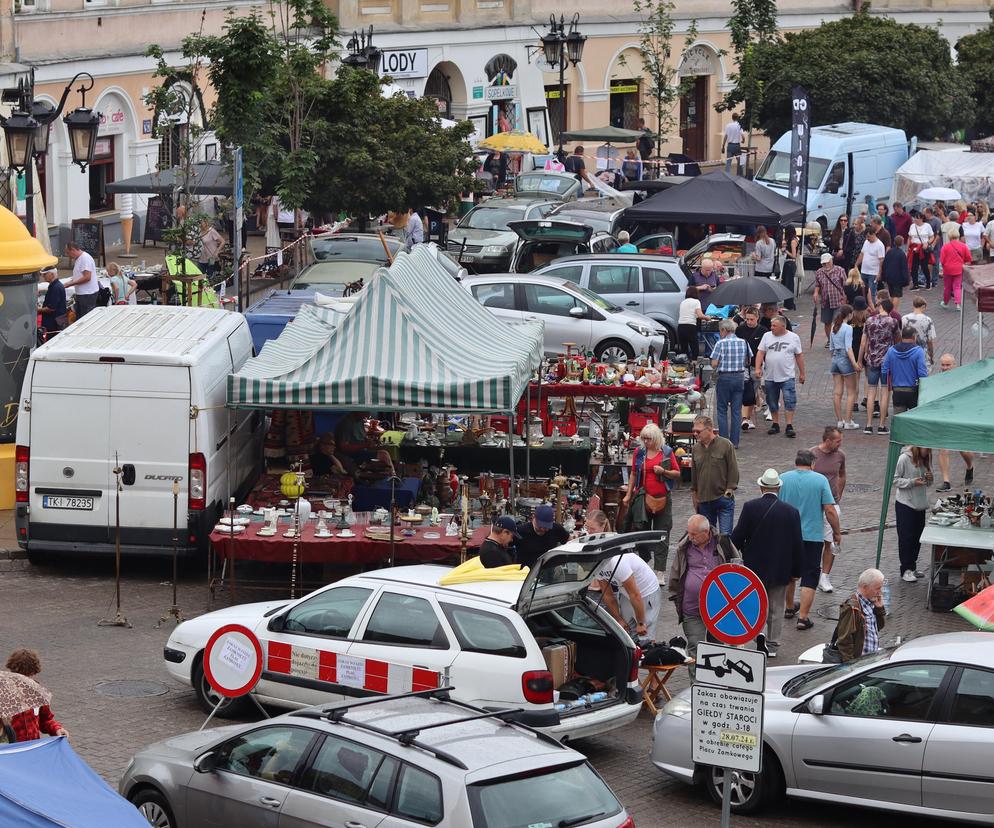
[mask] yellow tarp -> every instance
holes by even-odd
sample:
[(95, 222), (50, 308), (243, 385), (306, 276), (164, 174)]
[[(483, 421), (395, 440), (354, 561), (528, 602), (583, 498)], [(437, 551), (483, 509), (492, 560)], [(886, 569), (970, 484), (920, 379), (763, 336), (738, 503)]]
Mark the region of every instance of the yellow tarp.
[(455, 568), (448, 574), (440, 579), (439, 584), (443, 586), (490, 581), (524, 581), (529, 571), (529, 567), (523, 567), (517, 564), (491, 568), (485, 568), (478, 556), (469, 559), (464, 563)]

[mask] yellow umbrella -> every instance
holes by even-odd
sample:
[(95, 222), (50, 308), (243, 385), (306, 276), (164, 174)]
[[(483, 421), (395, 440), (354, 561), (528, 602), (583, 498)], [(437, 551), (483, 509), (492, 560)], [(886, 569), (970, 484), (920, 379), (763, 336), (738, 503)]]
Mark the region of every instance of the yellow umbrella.
[(548, 154), (548, 148), (533, 134), (529, 132), (514, 132), (497, 133), (479, 142), (478, 146), (484, 148), (507, 153), (521, 153)]

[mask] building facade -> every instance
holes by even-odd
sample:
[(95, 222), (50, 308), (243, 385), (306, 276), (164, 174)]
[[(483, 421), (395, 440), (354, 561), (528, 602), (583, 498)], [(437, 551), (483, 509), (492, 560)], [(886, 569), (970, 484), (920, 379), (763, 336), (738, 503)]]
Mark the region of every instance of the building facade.
[[(563, 13), (563, 7), (547, 0), (327, 0), (345, 33), (373, 25), (375, 45), (384, 51), (382, 70), (407, 94), (434, 98), (443, 117), (472, 120), (480, 137), (508, 127), (530, 130), (554, 145), (562, 122), (568, 130), (605, 126), (636, 127), (639, 116), (654, 124), (639, 56), (637, 22), (629, 0), (612, 0), (608, 7), (593, 0), (576, 0), (565, 12), (580, 14), (579, 27), (587, 39), (581, 62), (565, 70), (565, 93), (560, 97), (558, 69), (545, 63), (538, 41), (551, 16)], [(170, 121), (146, 106), (145, 95), (162, 80), (153, 76), (155, 62), (144, 54), (150, 42), (172, 51), (166, 57), (179, 63), (178, 47), (186, 34), (202, 29), (205, 33), (220, 32), (226, 13), (245, 14), (260, 6), (253, 0), (231, 0), (198, 4), (172, 0), (0, 0), (0, 59), (35, 67), (36, 96), (55, 103), (77, 72), (90, 72), (95, 82), (86, 104), (103, 115), (95, 160), (85, 172), (72, 165), (62, 120), (52, 125), (50, 150), (37, 177), (36, 196), (44, 201), (53, 247), (64, 241), (69, 224), (75, 218), (101, 218), (109, 245), (120, 240), (120, 216), (132, 209), (138, 219), (133, 237), (140, 242), (146, 198), (107, 195), (106, 183), (146, 173), (173, 162), (188, 125), (181, 120)], [(672, 112), (676, 126), (661, 152), (680, 152), (699, 160), (717, 159), (728, 115), (713, 108), (731, 86), (734, 69), (726, 23), (731, 10), (729, 0), (686, 0), (674, 11), (677, 24), (671, 49), (674, 65), (689, 88)], [(874, 0), (873, 13), (888, 14), (904, 22), (938, 25), (951, 44), (963, 35), (987, 25), (989, 0)], [(841, 0), (780, 0), (780, 28), (797, 31), (852, 13), (854, 3)], [(217, 157), (221, 149), (208, 131), (197, 148), (202, 159)], [(203, 122), (211, 101), (209, 90), (194, 109), (193, 120)], [(692, 23), (697, 33), (688, 49), (684, 44)], [(67, 103), (67, 111), (80, 105), (75, 90)]]

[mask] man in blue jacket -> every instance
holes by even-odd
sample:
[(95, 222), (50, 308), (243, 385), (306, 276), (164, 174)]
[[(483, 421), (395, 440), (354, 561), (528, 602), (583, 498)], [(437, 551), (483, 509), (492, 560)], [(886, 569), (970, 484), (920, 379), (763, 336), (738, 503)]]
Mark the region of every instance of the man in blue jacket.
[(916, 343), (916, 332), (913, 327), (905, 326), (902, 331), (901, 341), (888, 350), (881, 367), (881, 380), (891, 387), (893, 406), (908, 409), (917, 406), (919, 384), (920, 379), (928, 376), (924, 350)]

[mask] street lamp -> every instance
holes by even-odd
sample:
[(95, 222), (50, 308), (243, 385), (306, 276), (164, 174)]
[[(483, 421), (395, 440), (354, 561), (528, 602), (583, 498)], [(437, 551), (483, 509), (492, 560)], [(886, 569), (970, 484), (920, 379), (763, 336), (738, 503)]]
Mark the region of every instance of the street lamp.
[(15, 110), (9, 117), (0, 119), (5, 135), (9, 163), (11, 168), (22, 174), (30, 166), (33, 156), (36, 137), (39, 124), (32, 116), (22, 110)]
[(581, 62), (584, 45), (587, 38), (578, 31), (579, 14), (575, 12), (567, 31), (565, 18), (561, 14), (557, 22), (554, 15), (550, 15), (549, 30), (541, 39), (545, 59), (548, 64), (559, 68), (559, 86), (560, 120), (558, 155), (560, 162), (565, 158), (563, 146), (566, 127), (565, 76), (566, 65), (576, 65)]
[(78, 164), (83, 172), (92, 160), (100, 122), (99, 114), (95, 113), (84, 106), (75, 110), (63, 119), (67, 127), (73, 163)]
[(343, 60), (345, 64), (357, 69), (366, 69), (376, 75), (378, 74), (383, 52), (373, 45), (373, 26), (369, 25), (368, 34), (365, 29), (354, 31), (347, 45), (349, 53)]

